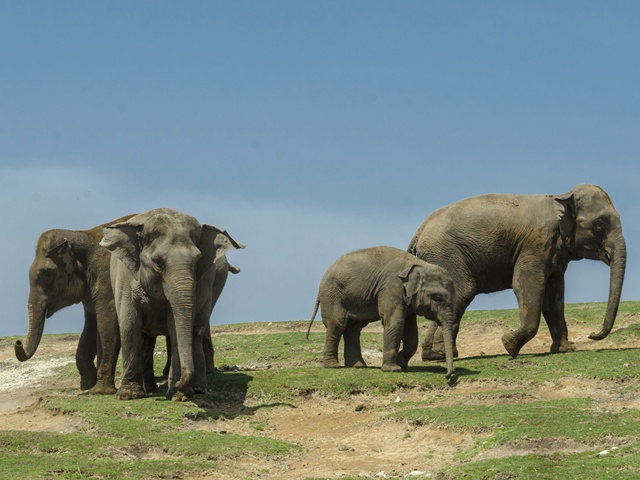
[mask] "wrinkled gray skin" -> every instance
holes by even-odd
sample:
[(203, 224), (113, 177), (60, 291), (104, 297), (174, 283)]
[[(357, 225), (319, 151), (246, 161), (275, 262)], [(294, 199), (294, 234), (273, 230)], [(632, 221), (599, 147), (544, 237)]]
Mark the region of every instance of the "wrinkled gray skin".
[(215, 262), (232, 249), (245, 247), (236, 242), (224, 231), (212, 226), (200, 224), (194, 217), (174, 210), (161, 208), (135, 216), (123, 223), (112, 225), (104, 229), (104, 237), (100, 244), (111, 252), (111, 279), (120, 329), (122, 345), (123, 369), (122, 383), (116, 395), (121, 399), (141, 398), (145, 395), (143, 383), (144, 337), (168, 336), (171, 340), (172, 362), (168, 382), (167, 398), (179, 401), (192, 399), (196, 391), (206, 390), (206, 368), (203, 349), (203, 337), (213, 306), (212, 294), (216, 277)]
[[(416, 352), (418, 345), (417, 314), (442, 324), (445, 340), (447, 371), (446, 378), (450, 377), (453, 371), (452, 320), (453, 283), (448, 273), (441, 267), (429, 264), (401, 250), (390, 247), (372, 247), (344, 255), (331, 265), (322, 278), (309, 330), (320, 305), (323, 322), (326, 328), (324, 355), (324, 367), (339, 368), (338, 349), (340, 339), (344, 336), (344, 358), (346, 367), (362, 368), (367, 366), (361, 354), (360, 331), (370, 322), (381, 320), (384, 329), (382, 371), (399, 371), (407, 368), (409, 360)], [(404, 347), (400, 352), (401, 340)]]
[[(111, 394), (116, 392), (114, 380), (115, 371), (120, 345), (118, 326), (109, 273), (110, 254), (99, 245), (105, 226), (127, 220), (131, 215), (88, 230), (73, 230), (55, 229), (44, 232), (38, 239), (35, 257), (29, 271), (30, 291), (28, 301), (29, 327), (25, 342), (16, 341), (15, 353), (18, 360), (26, 361), (35, 354), (42, 336), (45, 320), (61, 309), (77, 303), (83, 303), (85, 323), (76, 351), (76, 365), (80, 374), (80, 388), (92, 394)], [(97, 357), (97, 368), (93, 361)]]
[[(610, 267), (610, 284), (607, 310), (601, 331), (590, 335), (591, 340), (604, 339), (612, 329), (619, 305), (626, 267), (626, 246), (619, 215), (606, 192), (596, 185), (579, 185), (565, 195), (518, 195), (492, 194), (469, 198), (439, 209), (430, 215), (417, 230), (407, 250), (428, 262), (443, 266), (452, 275), (455, 286), (454, 319), (454, 345), (463, 313), (476, 295), (512, 288), (518, 300), (521, 324), (517, 330), (503, 334), (502, 343), (514, 359), (523, 346), (536, 335), (542, 312), (552, 337), (551, 353), (574, 351), (574, 345), (569, 341), (564, 312), (564, 274), (570, 261), (584, 259), (600, 260)], [(431, 325), (422, 344), (422, 360), (442, 358), (441, 336), (436, 325)]]

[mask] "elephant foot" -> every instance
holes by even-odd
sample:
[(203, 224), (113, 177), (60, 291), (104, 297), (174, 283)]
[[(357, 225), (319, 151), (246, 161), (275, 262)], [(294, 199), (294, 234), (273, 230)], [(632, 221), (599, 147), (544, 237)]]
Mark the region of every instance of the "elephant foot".
[(505, 333), (502, 337), (502, 342), (505, 348), (514, 360), (518, 355), (520, 349), (514, 335), (511, 333)]
[(208, 392), (209, 391), (208, 386), (206, 383), (201, 384), (199, 383), (193, 385), (193, 389), (196, 394), (203, 394)]
[(436, 352), (432, 350), (427, 350), (423, 349), (421, 356), (422, 360), (425, 361), (434, 360), (438, 361), (441, 360), (445, 360), (445, 354), (440, 352)]
[(182, 402), (190, 401), (195, 397), (195, 392), (191, 387), (185, 391), (177, 390), (172, 395), (168, 394), (166, 398), (171, 401)]
[(401, 367), (402, 371), (408, 371), (408, 361), (403, 361), (400, 359), (398, 359), (398, 365)]
[(399, 372), (403, 371), (403, 369), (400, 365), (391, 363), (383, 363), (381, 370), (387, 372)]
[[(446, 359), (446, 354), (442, 351), (436, 351), (429, 349), (423, 348), (421, 356), (422, 361), (441, 361)], [(453, 354), (453, 358), (458, 358), (458, 353), (457, 348), (454, 348)]]
[(118, 390), (116, 394), (116, 398), (120, 400), (131, 400), (135, 399), (144, 398), (146, 395), (141, 385), (137, 384), (127, 384), (121, 386)]
[(324, 368), (339, 368), (341, 367), (340, 363), (336, 360), (324, 360), (323, 365)]
[(158, 384), (154, 381), (153, 383), (145, 381), (144, 384), (143, 388), (144, 390), (147, 394), (151, 394), (157, 392), (159, 388)]
[(566, 339), (562, 339), (559, 345), (553, 342), (550, 352), (553, 353), (566, 353), (575, 351), (575, 346), (574, 342), (571, 342)]
[(109, 384), (98, 383), (89, 390), (89, 394), (94, 395), (109, 395), (114, 394), (118, 391), (113, 383)]
[(97, 376), (94, 375), (87, 378), (88, 377), (81, 377), (80, 385), (80, 389), (83, 391), (90, 390), (97, 384)]
[(350, 368), (366, 368), (367, 366), (366, 362), (361, 358), (357, 358), (359, 359), (345, 359), (345, 367)]

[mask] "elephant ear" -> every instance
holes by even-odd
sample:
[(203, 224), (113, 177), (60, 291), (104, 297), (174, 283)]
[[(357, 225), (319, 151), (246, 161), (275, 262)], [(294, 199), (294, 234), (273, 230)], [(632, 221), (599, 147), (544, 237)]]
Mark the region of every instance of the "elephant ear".
[(204, 224), (203, 227), (200, 240), (198, 247), (202, 253), (201, 264), (207, 268), (213, 265), (215, 261), (224, 256), (230, 251), (237, 249), (244, 249), (246, 246), (238, 242), (231, 237), (226, 230), (223, 230), (211, 225)]
[(417, 274), (412, 275), (413, 270), (419, 265), (413, 264), (401, 272), (399, 276), (403, 284), (405, 294), (404, 301), (407, 306), (412, 306), (412, 300), (418, 292), (420, 288), (421, 276)]
[(78, 261), (71, 245), (65, 237), (61, 243), (49, 249), (45, 254), (46, 257), (51, 259), (55, 264), (59, 268), (69, 275), (71, 275), (78, 269)]
[(141, 246), (140, 248), (140, 237), (144, 224), (123, 222), (111, 225), (103, 229), (103, 238), (100, 242), (100, 245), (106, 248), (113, 255), (124, 263), (135, 277), (139, 271)]
[(573, 237), (576, 224), (576, 219), (575, 198), (573, 193), (569, 193), (564, 195), (554, 197), (554, 207), (559, 228), (559, 232), (565, 241)]

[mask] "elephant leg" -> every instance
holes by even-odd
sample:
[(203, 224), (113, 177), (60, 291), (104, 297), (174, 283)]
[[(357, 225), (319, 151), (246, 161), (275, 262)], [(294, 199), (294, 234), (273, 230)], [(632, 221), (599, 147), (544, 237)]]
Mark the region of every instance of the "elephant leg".
[(360, 339), (361, 331), (366, 324), (359, 322), (349, 322), (343, 333), (344, 343), (344, 353), (345, 367), (352, 368), (365, 368), (367, 365), (362, 356)]
[(138, 314), (132, 306), (128, 305), (123, 305), (118, 312), (122, 350), (122, 358), (123, 368), (121, 385), (116, 394), (117, 398), (122, 400), (126, 400), (142, 398), (146, 395), (143, 386), (143, 359), (142, 316)]
[(398, 357), (401, 341), (403, 337), (405, 325), (405, 314), (403, 308), (399, 307), (389, 315), (381, 314), (384, 327), (383, 340), (383, 361), (381, 369), (385, 371), (395, 372), (402, 371), (402, 367), (398, 362)]
[[(196, 393), (204, 393), (208, 390), (207, 371), (208, 366), (207, 357), (205, 350), (206, 339), (207, 335), (212, 348), (209, 321), (211, 311), (211, 307), (206, 307), (196, 314), (194, 321), (194, 326), (192, 342), (194, 365), (194, 369), (193, 388)], [(213, 353), (211, 350), (211, 364), (213, 361)]]
[(545, 276), (543, 271), (537, 271), (526, 270), (517, 265), (514, 273), (513, 288), (517, 298), (519, 306), (520, 320), (520, 327), (516, 330), (504, 334), (502, 338), (502, 342), (505, 348), (512, 358), (516, 358), (521, 348), (536, 335), (539, 327), (542, 305), (544, 296)]
[(115, 381), (115, 374), (118, 357), (121, 346), (120, 341), (120, 336), (117, 318), (113, 305), (105, 307), (98, 304), (97, 307), (98, 312), (108, 309), (112, 312), (108, 315), (98, 313), (97, 321), (98, 346), (97, 377), (97, 381), (94, 387), (90, 390), (89, 394), (112, 394), (116, 392)]
[(564, 273), (559, 273), (552, 276), (547, 283), (542, 310), (542, 313), (550, 332), (552, 339), (551, 353), (563, 353), (575, 351), (574, 343), (568, 340), (568, 329), (566, 323), (564, 311)]
[(326, 368), (339, 368), (340, 364), (338, 358), (338, 352), (339, 344), (348, 322), (348, 318), (341, 319), (341, 321), (336, 321), (328, 317), (323, 317), (323, 322), (326, 328), (324, 349), (323, 356), (323, 366)]
[(171, 347), (171, 342), (168, 336), (166, 336), (165, 339), (166, 345), (167, 359), (165, 365), (163, 369), (163, 376), (168, 378), (170, 371), (172, 358)]
[(154, 365), (154, 351), (156, 343), (156, 337), (151, 335), (143, 334), (143, 386), (145, 393), (155, 393), (159, 388), (155, 378)]
[(207, 323), (203, 337), (203, 347), (206, 365), (206, 373), (209, 374), (213, 373), (215, 369), (214, 356), (214, 346), (212, 341), (212, 337), (211, 332), (210, 325), (207, 321)]
[(89, 390), (96, 385), (97, 379), (97, 370), (94, 363), (97, 353), (98, 337), (95, 314), (88, 312), (85, 308), (84, 315), (85, 318), (84, 327), (80, 337), (75, 356), (76, 365), (80, 375), (80, 387), (82, 391)]
[(404, 330), (402, 338), (402, 349), (398, 354), (398, 363), (404, 371), (408, 369), (408, 364), (410, 360), (416, 352), (418, 347), (418, 336), (419, 338), (417, 323), (417, 315), (412, 313), (408, 315), (405, 321)]
[(193, 388), (196, 393), (204, 393), (208, 390), (208, 386), (205, 356), (203, 346), (203, 335), (198, 333), (194, 333), (192, 342), (193, 342), (194, 371)]

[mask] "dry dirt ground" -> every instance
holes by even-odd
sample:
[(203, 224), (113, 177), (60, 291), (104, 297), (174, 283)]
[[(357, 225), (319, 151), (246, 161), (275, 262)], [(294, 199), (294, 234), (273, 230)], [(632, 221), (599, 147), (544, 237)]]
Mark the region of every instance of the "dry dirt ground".
[[(432, 472), (453, 464), (455, 452), (469, 449), (487, 433), (426, 425), (417, 426), (384, 419), (386, 409), (391, 412), (396, 401), (431, 401), (440, 405), (460, 405), (469, 401), (469, 394), (483, 392), (502, 391), (519, 387), (513, 381), (509, 383), (473, 381), (460, 382), (446, 392), (407, 390), (387, 396), (356, 395), (347, 400), (333, 400), (318, 396), (300, 397), (294, 405), (258, 409), (249, 417), (239, 416), (232, 420), (221, 418), (215, 421), (195, 422), (189, 428), (252, 435), (262, 435), (301, 445), (300, 453), (273, 459), (241, 455), (234, 459), (225, 459), (220, 471), (189, 475), (187, 479), (242, 479), (246, 478), (285, 479), (358, 477), (367, 478), (437, 478)], [(46, 381), (53, 367), (72, 362), (77, 336), (46, 338), (33, 359), (22, 364), (15, 360), (12, 343), (0, 341), (0, 430), (17, 430), (71, 432), (78, 428), (80, 420), (69, 415), (54, 415), (40, 407), (39, 399), (52, 386)], [(529, 390), (529, 398), (547, 400), (578, 396), (598, 399), (606, 405), (631, 408), (640, 408), (636, 398), (609, 397), (609, 388), (601, 381), (586, 379), (568, 379), (561, 385), (543, 385)], [(461, 357), (505, 353), (495, 329), (477, 325), (462, 328), (458, 340)], [(485, 452), (481, 458), (488, 458), (532, 453), (577, 452), (586, 446), (567, 440), (559, 440), (552, 444), (530, 441)], [(595, 343), (587, 338), (592, 329), (570, 324), (570, 336), (578, 350), (609, 348), (620, 348), (607, 339)], [(541, 328), (536, 338), (524, 347), (522, 353), (549, 352), (549, 334)], [(640, 321), (636, 315), (617, 319), (615, 330)], [(364, 357), (371, 366), (380, 365), (381, 353), (369, 350)], [(616, 446), (622, 439), (612, 439), (596, 447), (604, 450)], [(64, 380), (68, 385), (57, 383), (54, 387), (68, 386), (72, 393), (78, 379)], [(487, 395), (487, 403), (505, 402), (503, 397)], [(247, 399), (246, 407), (258, 406), (265, 401)], [(634, 344), (625, 343), (625, 348), (639, 348), (640, 340)], [(265, 426), (263, 431), (256, 431), (256, 421)], [(273, 324), (268, 331), (278, 331), (278, 324)], [(418, 353), (411, 363), (421, 363)]]

